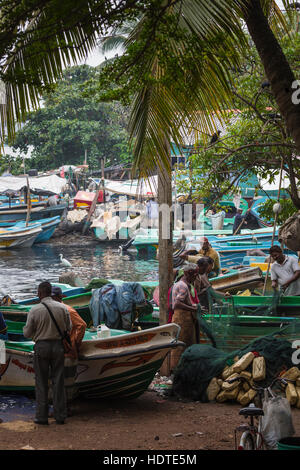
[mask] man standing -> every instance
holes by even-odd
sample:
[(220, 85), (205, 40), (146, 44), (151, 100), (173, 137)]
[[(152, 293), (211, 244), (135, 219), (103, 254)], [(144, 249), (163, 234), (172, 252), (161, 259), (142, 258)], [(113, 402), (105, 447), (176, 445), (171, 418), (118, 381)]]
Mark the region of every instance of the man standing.
[(179, 346), (171, 351), (171, 371), (176, 367), (181, 355), (184, 351), (185, 347), (187, 347), (198, 342), (199, 338), (199, 333), (196, 312), (197, 314), (197, 304), (192, 300), (191, 291), (192, 285), (198, 273), (198, 267), (194, 264), (189, 264), (184, 267), (184, 275), (179, 281), (175, 283), (172, 289), (172, 308), (174, 312), (172, 319), (172, 322), (178, 324), (181, 328), (178, 339), (184, 342), (186, 346), (184, 347)]
[(284, 295), (295, 296), (300, 296), (300, 267), (298, 263), (296, 258), (289, 256), (285, 255), (282, 250), (278, 245), (275, 245), (270, 248), (269, 252), (274, 261), (271, 267), (271, 276), (272, 286), (275, 290), (278, 285), (282, 288)]
[[(87, 326), (84, 320), (83, 320), (75, 309), (68, 305), (62, 304), (67, 307), (69, 313), (72, 324), (72, 329), (70, 335), (71, 342), (72, 348), (69, 352), (65, 354), (65, 358), (64, 362), (65, 370), (64, 374), (65, 378), (65, 387), (67, 403), (71, 402), (75, 395), (75, 383), (78, 360), (78, 355), (79, 351), (85, 332)], [(65, 297), (62, 292), (61, 288), (54, 286), (52, 289), (52, 299), (60, 303), (63, 303), (63, 297)], [(70, 411), (68, 407), (68, 415), (70, 415)]]
[(67, 306), (55, 301), (51, 297), (52, 285), (48, 282), (42, 282), (38, 287), (38, 295), (41, 302), (33, 306), (28, 314), (27, 321), (23, 329), (23, 333), (26, 338), (30, 338), (35, 342), (34, 351), (35, 386), (36, 402), (36, 417), (34, 421), (37, 424), (48, 424), (48, 385), (49, 373), (51, 378), (53, 387), (53, 401), (54, 415), (57, 424), (63, 424), (67, 415), (66, 402), (64, 384), (64, 349), (61, 336), (58, 331), (53, 321), (47, 308), (48, 307), (56, 321), (59, 328), (62, 333), (71, 331), (71, 321)]
[(243, 225), (247, 225), (246, 218), (248, 214), (242, 215), (242, 209), (240, 208), (238, 208), (234, 219), (233, 228), (233, 235), (240, 234), (242, 229)]

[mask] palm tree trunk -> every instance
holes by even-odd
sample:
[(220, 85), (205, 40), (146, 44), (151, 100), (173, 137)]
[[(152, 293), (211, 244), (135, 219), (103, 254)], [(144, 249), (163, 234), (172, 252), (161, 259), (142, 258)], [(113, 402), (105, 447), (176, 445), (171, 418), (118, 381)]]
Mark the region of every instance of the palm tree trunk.
[(295, 91), (292, 87), (293, 82), (296, 80), (288, 62), (279, 44), (270, 27), (267, 19), (262, 9), (260, 0), (245, 0), (244, 15), (244, 19), (247, 25), (251, 37), (254, 42), (263, 65), (273, 93), (282, 116), (285, 120), (288, 131), (293, 138), (300, 153), (300, 105), (297, 105), (292, 102), (292, 96)]

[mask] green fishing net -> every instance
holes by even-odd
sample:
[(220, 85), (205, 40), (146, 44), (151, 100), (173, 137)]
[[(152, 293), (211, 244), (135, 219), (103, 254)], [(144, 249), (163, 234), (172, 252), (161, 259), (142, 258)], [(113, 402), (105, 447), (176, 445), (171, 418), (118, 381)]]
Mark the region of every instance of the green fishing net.
[[(265, 386), (269, 385), (274, 377), (278, 375), (281, 371), (293, 367), (292, 359), (292, 355), (295, 350), (291, 347), (291, 343), (285, 339), (277, 338), (272, 334), (256, 339), (240, 349), (227, 353), (208, 344), (196, 344), (191, 346), (184, 352), (174, 373), (173, 386), (172, 391), (175, 396), (182, 398), (204, 402), (208, 401), (206, 390), (212, 378), (219, 376), (222, 372), (226, 365), (231, 365), (235, 356), (241, 357), (249, 351), (256, 351), (265, 358), (266, 364), (266, 380), (258, 382), (261, 386)], [(251, 371), (252, 364), (246, 370)]]
[(263, 387), (284, 368), (289, 368), (293, 366), (291, 361), (294, 350), (291, 346), (291, 342), (300, 338), (300, 322), (298, 318), (275, 317), (280, 295), (276, 291), (270, 301), (270, 297), (257, 308), (250, 309), (235, 304), (233, 297), (226, 297), (210, 288), (208, 293), (209, 301), (209, 311), (204, 313), (199, 307), (197, 314), (201, 334), (200, 339), (200, 344), (196, 344), (186, 349), (182, 356), (174, 375), (173, 392), (178, 396), (203, 402), (207, 401), (206, 390), (209, 383), (212, 378), (220, 375), (226, 365), (231, 365), (235, 356), (241, 356), (250, 351), (256, 351), (265, 357), (267, 369), (266, 383), (260, 382)]

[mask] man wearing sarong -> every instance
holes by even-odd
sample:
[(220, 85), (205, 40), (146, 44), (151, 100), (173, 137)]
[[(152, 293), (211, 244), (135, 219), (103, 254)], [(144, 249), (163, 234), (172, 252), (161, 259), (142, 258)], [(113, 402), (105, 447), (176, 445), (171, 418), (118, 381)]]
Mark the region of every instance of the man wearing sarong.
[[(174, 284), (172, 291), (172, 307), (174, 312), (172, 318), (172, 322), (178, 324), (181, 328), (179, 336), (179, 340), (185, 343), (185, 347), (180, 346), (171, 351), (171, 370), (174, 370), (177, 365), (182, 354), (187, 347), (199, 342), (199, 334), (198, 323), (196, 314), (198, 301), (197, 296), (194, 291), (194, 287), (192, 285), (198, 272), (197, 264), (187, 264), (184, 268), (184, 275), (179, 281)], [(191, 292), (193, 288), (193, 297)]]

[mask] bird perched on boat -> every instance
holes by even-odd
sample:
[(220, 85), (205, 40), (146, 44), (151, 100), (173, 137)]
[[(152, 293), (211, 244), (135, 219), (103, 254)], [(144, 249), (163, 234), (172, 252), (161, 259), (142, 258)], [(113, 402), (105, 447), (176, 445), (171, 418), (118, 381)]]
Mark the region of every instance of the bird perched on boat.
[(63, 259), (63, 254), (58, 255), (60, 256), (60, 260), (63, 265), (68, 267), (72, 267), (72, 265), (69, 261), (64, 258)]

